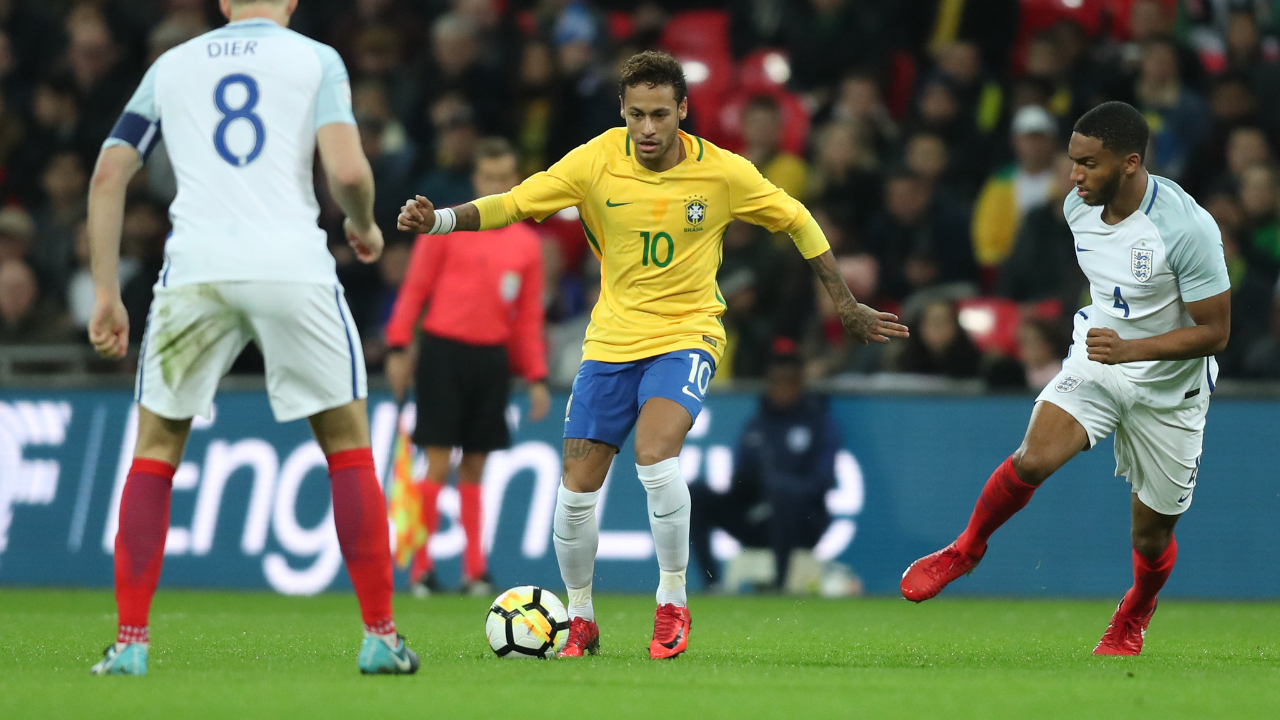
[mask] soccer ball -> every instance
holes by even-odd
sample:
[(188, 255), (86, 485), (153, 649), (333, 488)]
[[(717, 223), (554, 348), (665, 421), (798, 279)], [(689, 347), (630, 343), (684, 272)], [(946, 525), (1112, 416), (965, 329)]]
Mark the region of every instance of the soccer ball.
[(496, 598), (486, 616), (485, 630), (490, 646), (500, 658), (554, 658), (566, 643), (569, 625), (568, 613), (561, 601), (552, 592), (533, 586), (520, 586), (506, 591)]

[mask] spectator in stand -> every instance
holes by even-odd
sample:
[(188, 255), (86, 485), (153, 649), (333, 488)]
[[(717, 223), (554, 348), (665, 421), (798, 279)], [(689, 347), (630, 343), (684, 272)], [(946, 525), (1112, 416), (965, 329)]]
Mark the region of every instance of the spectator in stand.
[(807, 185), (809, 198), (816, 206), (824, 208), (838, 225), (860, 236), (879, 207), (881, 200), (881, 182), (879, 174), (879, 161), (864, 131), (865, 125), (858, 121), (833, 121), (818, 131), (815, 137), (815, 159)]
[[(1234, 134), (1240, 129), (1249, 128), (1261, 130), (1264, 142), (1268, 142), (1266, 131), (1261, 129), (1256, 100), (1247, 81), (1239, 75), (1226, 75), (1217, 79), (1210, 90), (1209, 105), (1212, 126), (1209, 134), (1199, 145), (1191, 159), (1181, 184), (1184, 189), (1196, 197), (1203, 197), (1221, 189), (1222, 176), (1228, 165), (1228, 147)], [(1244, 165), (1231, 173), (1237, 176)]]
[(23, 143), (15, 149), (12, 164), (6, 166), (15, 195), (30, 208), (41, 195), (40, 184), (42, 175), (51, 157), (61, 149), (69, 148), (76, 151), (86, 151), (94, 145), (93, 138), (86, 138), (80, 127), (80, 106), (74, 85), (66, 75), (53, 75), (43, 79), (35, 85), (31, 98), (30, 120), (25, 131)]
[(1152, 124), (1152, 151), (1145, 162), (1152, 171), (1179, 182), (1198, 144), (1208, 136), (1210, 121), (1208, 110), (1200, 96), (1182, 81), (1179, 75), (1176, 45), (1169, 39), (1154, 39), (1145, 44), (1140, 73), (1134, 85), (1135, 106), (1145, 113), (1157, 118)]
[(965, 39), (975, 42), (982, 50), (983, 62), (987, 67), (1004, 68), (1008, 66), (1014, 42), (1018, 35), (1018, 24), (1020, 12), (1018, 0), (985, 0), (981, 2), (955, 2), (951, 0), (900, 0), (893, 4), (898, 8), (899, 32), (903, 34), (906, 44), (919, 58), (934, 57), (956, 39)]
[(1162, 0), (1135, 0), (1130, 7), (1129, 26), (1129, 35), (1116, 49), (1111, 68), (1103, 71), (1110, 84), (1104, 90), (1116, 99), (1133, 100), (1133, 79), (1139, 75), (1147, 53), (1147, 44), (1153, 42), (1169, 42), (1174, 53), (1175, 72), (1188, 86), (1199, 87), (1204, 83), (1204, 69), (1195, 50), (1169, 39), (1176, 36), (1177, 20), (1174, 10), (1176, 4)]
[(981, 353), (960, 325), (953, 305), (944, 299), (926, 302), (911, 326), (920, 329), (909, 337), (901, 352), (891, 360), (889, 370), (906, 373), (943, 376), (954, 379), (978, 378), (980, 369)]
[(769, 362), (765, 389), (757, 413), (747, 421), (735, 452), (733, 473), (728, 493), (718, 495), (703, 483), (691, 484), (691, 543), (708, 588), (718, 588), (721, 572), (711, 550), (711, 532), (720, 527), (746, 547), (767, 547), (773, 551), (775, 567), (774, 589), (782, 589), (786, 581), (793, 549), (813, 549), (832, 521), (825, 504), (826, 493), (835, 487), (835, 456), (843, 443), (843, 433), (833, 418), (826, 397), (806, 393), (803, 360), (792, 341), (779, 339)]
[[(493, 593), (482, 544), (481, 476), (489, 453), (511, 445), (506, 415), (512, 369), (530, 382), (530, 418), (536, 422), (546, 416), (550, 403), (543, 325), (543, 275), (540, 239), (528, 222), (481, 233), (418, 236), (409, 268), (386, 327), (386, 375), (394, 395), (403, 400), (411, 386), (415, 387), (418, 413), (413, 442), (425, 448), (428, 465), (421, 487), (425, 527), (434, 532), (438, 522), (437, 498), (450, 474), (452, 448), (462, 448), (458, 474), (462, 524), (467, 540), (463, 572), (465, 591), (475, 596)], [(517, 156), (508, 141), (495, 137), (477, 145), (473, 181), (477, 193), (486, 196), (509, 192), (520, 181)], [(410, 579), (416, 595), (429, 595), (443, 590), (425, 546), (414, 558)], [(420, 317), (422, 333), (416, 356), (411, 351)]]
[(434, 154), (435, 166), (416, 182), (416, 193), (432, 193), (426, 197), (438, 198), (441, 207), (449, 207), (467, 202), (476, 196), (472, 183), (472, 162), (479, 135), (473, 117), (472, 110), (461, 95), (449, 94), (437, 100), (431, 109), (432, 120), (436, 130), (437, 143)]
[(985, 74), (979, 46), (974, 41), (960, 39), (946, 45), (938, 54), (937, 71), (951, 82), (959, 102), (961, 114), (970, 118), (978, 132), (985, 135), (993, 131), (1000, 120), (1003, 101), (1003, 89), (999, 82)]
[(929, 184), (909, 171), (897, 171), (891, 175), (886, 186), (885, 207), (869, 224), (863, 248), (875, 256), (880, 266), (879, 290), (882, 297), (901, 302), (914, 292), (943, 283), (975, 281), (977, 276), (967, 224), (964, 218), (942, 203), (936, 202)]
[(559, 74), (551, 118), (548, 124), (547, 161), (552, 162), (605, 130), (619, 123), (619, 104), (614, 71), (600, 61), (597, 45), (598, 31), (594, 20), (580, 3), (573, 3), (558, 19), (552, 37)]
[(477, 27), (471, 18), (454, 11), (438, 16), (431, 28), (431, 53), (425, 67), (416, 75), (419, 79), (417, 110), (406, 124), (410, 130), (425, 140), (433, 137), (433, 131), (439, 124), (435, 108), (440, 98), (450, 94), (459, 96), (472, 110), (474, 124), (486, 135), (506, 132), (506, 100), (509, 75), (504, 69), (490, 66), (482, 61), (483, 48)]
[(122, 53), (99, 10), (93, 4), (86, 3), (76, 6), (67, 22), (68, 44), (66, 57), (68, 69), (78, 91), (82, 111), (80, 118), (82, 132), (89, 138), (105, 138), (111, 130), (120, 111), (136, 86), (138, 79), (133, 71), (123, 62)]
[(985, 177), (991, 164), (993, 153), (977, 132), (972, 118), (962, 114), (952, 81), (942, 76), (935, 76), (925, 82), (917, 96), (914, 107), (914, 121), (910, 127), (917, 132), (929, 132), (943, 138), (947, 144), (953, 165), (971, 186), (977, 187)]
[(19, 260), (11, 260), (0, 264), (0, 344), (33, 344), (66, 342), (70, 339), (69, 328), (65, 316), (59, 314), (39, 295), (36, 275), (27, 264)]
[(903, 163), (908, 170), (925, 180), (934, 192), (957, 207), (965, 207), (971, 202), (975, 189), (966, 185), (963, 178), (958, 177), (951, 165), (950, 152), (944, 140), (936, 134), (921, 131), (908, 137), (903, 148)]
[(1261, 281), (1270, 286), (1280, 274), (1280, 201), (1280, 189), (1277, 185), (1276, 168), (1270, 165), (1255, 165), (1246, 169), (1241, 175), (1239, 194), (1244, 217), (1242, 245), (1242, 252), (1247, 260), (1251, 272), (1258, 273)]
[(547, 168), (550, 164), (547, 151), (550, 128), (549, 123), (553, 107), (553, 93), (556, 71), (552, 51), (547, 43), (535, 40), (524, 43), (518, 74), (514, 111), (515, 115), (512, 125), (515, 129), (518, 148), (522, 160), (521, 175), (527, 176)]
[(885, 157), (900, 135), (899, 129), (884, 101), (880, 84), (875, 75), (865, 70), (855, 70), (842, 77), (835, 100), (826, 111), (815, 118), (815, 122), (840, 121), (854, 121), (859, 123), (876, 156)]
[(32, 255), (33, 263), (41, 279), (41, 285), (59, 298), (64, 291), (74, 260), (76, 226), (85, 216), (87, 208), (87, 186), (88, 178), (81, 155), (69, 150), (65, 150), (52, 155), (42, 175), (41, 184), (44, 194), (44, 202), (34, 214), (36, 233), (36, 246)]
[(766, 95), (756, 95), (749, 100), (742, 112), (742, 134), (744, 145), (741, 154), (753, 163), (765, 178), (798, 200), (806, 201), (806, 185), (808, 169), (804, 160), (781, 149), (783, 122), (781, 109), (775, 99)]
[(11, 206), (0, 209), (0, 263), (11, 261), (25, 261), (32, 249), (35, 236), (35, 225), (30, 215), (23, 208), (16, 206)]
[(1253, 344), (1246, 352), (1243, 364), (1243, 374), (1248, 377), (1275, 380), (1280, 379), (1280, 283), (1273, 289), (1273, 296), (1268, 333)]
[(796, 91), (806, 95), (818, 105), (830, 99), (832, 90), (844, 73), (854, 68), (875, 68), (885, 62), (892, 39), (888, 34), (890, 29), (886, 9), (882, 4), (855, 0), (808, 0), (791, 4), (784, 17), (784, 39), (792, 70), (790, 86)]
[(973, 210), (972, 231), (974, 255), (979, 265), (985, 269), (995, 269), (1009, 256), (1020, 225), (1027, 213), (1048, 203), (1055, 191), (1054, 157), (1058, 147), (1057, 124), (1047, 111), (1037, 106), (1027, 106), (1018, 111), (1011, 128), (1016, 163), (1002, 169), (987, 180), (979, 194)]
[(1087, 283), (1077, 261), (1074, 238), (1064, 215), (1064, 201), (1075, 189), (1071, 176), (1074, 164), (1066, 154), (1060, 154), (1054, 164), (1054, 185), (1047, 202), (1028, 212), (1022, 221), (1010, 254), (1000, 267), (995, 294), (1023, 303), (1033, 303), (1048, 299), (1060, 300), (1062, 312), (1071, 313), (1081, 306)]
[(1260, 128), (1251, 126), (1236, 127), (1228, 136), (1226, 144), (1224, 174), (1214, 179), (1213, 187), (1234, 188), (1239, 187), (1241, 176), (1245, 169), (1254, 165), (1268, 165), (1274, 162), (1273, 151), (1268, 137)]

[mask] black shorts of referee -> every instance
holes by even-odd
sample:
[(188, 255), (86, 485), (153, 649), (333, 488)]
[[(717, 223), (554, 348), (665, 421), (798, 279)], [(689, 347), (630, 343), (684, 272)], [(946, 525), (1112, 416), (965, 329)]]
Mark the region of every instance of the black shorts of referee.
[(420, 341), (415, 379), (417, 418), (413, 439), (421, 447), (459, 447), (465, 452), (487, 452), (509, 448), (511, 441), (506, 412), (509, 402), (511, 381), (507, 351), (504, 345), (472, 345), (424, 333)]

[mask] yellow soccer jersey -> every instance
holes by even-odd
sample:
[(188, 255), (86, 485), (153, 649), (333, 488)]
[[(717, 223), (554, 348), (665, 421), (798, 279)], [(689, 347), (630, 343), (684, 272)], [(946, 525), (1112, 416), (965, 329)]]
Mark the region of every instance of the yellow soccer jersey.
[(721, 321), (726, 306), (715, 280), (722, 258), (722, 238), (729, 223), (736, 218), (792, 235), (805, 258), (815, 257), (829, 249), (825, 238), (804, 206), (764, 179), (749, 160), (682, 132), (679, 137), (688, 156), (675, 167), (660, 174), (646, 169), (636, 160), (626, 128), (611, 129), (572, 151), (546, 171), (532, 175), (509, 193), (477, 199), (482, 229), (496, 228), (531, 216), (539, 221), (567, 207), (577, 206), (590, 246), (602, 263), (601, 291), (584, 344), (584, 359), (611, 362), (633, 361), (685, 349), (705, 349), (719, 362), (727, 338)]

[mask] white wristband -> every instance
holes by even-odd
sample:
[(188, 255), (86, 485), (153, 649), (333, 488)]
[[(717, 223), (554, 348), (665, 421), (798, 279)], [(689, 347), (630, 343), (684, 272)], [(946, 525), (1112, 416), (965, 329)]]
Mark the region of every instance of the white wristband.
[(434, 210), (435, 221), (433, 227), (428, 234), (438, 235), (451, 233), (456, 226), (456, 213), (450, 208)]

